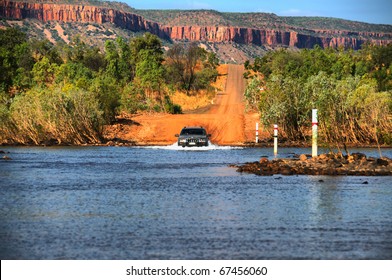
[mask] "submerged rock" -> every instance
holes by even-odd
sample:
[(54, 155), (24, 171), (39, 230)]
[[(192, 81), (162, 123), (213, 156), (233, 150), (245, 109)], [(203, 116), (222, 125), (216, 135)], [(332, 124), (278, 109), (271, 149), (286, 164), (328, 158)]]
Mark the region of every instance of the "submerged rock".
[(353, 153), (352, 155), (346, 156), (331, 154), (324, 154), (310, 159), (305, 155), (299, 156), (299, 159), (279, 159), (269, 160), (265, 158), (261, 158), (259, 162), (244, 163), (244, 165), (236, 166), (238, 172), (244, 172), (264, 176), (268, 176), (277, 174), (284, 175), (339, 175), (362, 176), (392, 176), (392, 160), (388, 158), (367, 158), (365, 154), (359, 153)]

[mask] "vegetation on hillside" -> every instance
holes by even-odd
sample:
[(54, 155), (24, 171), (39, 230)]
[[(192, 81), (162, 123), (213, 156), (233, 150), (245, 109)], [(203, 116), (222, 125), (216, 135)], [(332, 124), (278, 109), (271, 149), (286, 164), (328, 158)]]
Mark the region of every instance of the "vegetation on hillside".
[(317, 17), (283, 17), (270, 13), (228, 13), (211, 10), (134, 10), (134, 12), (149, 20), (170, 26), (224, 26), (243, 27), (259, 29), (290, 30), (295, 30), (303, 32), (307, 30), (329, 30), (334, 31), (336, 30), (360, 32), (383, 32), (388, 33), (392, 32), (392, 25), (378, 24), (372, 24), (335, 18)]
[(319, 30), (341, 30), (345, 31), (366, 32), (381, 32), (390, 33), (392, 30), (392, 26), (385, 24), (373, 24), (362, 22), (346, 20), (338, 18), (318, 17), (301, 17), (292, 16), (288, 17), (280, 17), (283, 22), (288, 25), (300, 28)]
[[(178, 61), (178, 65), (174, 66), (172, 60), (163, 53), (161, 41), (156, 36), (148, 33), (128, 41), (120, 37), (115, 40), (107, 40), (103, 50), (86, 44), (80, 37), (76, 37), (68, 44), (60, 44), (56, 46), (46, 40), (27, 40), (27, 35), (16, 28), (0, 30), (0, 112), (0, 142), (31, 144), (52, 143), (67, 144), (100, 143), (102, 139), (102, 131), (103, 125), (111, 123), (120, 112), (132, 113), (146, 111), (181, 113), (181, 107), (173, 103), (170, 97), (174, 90), (182, 90), (190, 95), (194, 90), (207, 89), (217, 75), (214, 55), (208, 54), (205, 50), (193, 45), (187, 49), (179, 45), (175, 47), (184, 50)], [(189, 75), (188, 61), (192, 62), (191, 75)], [(183, 84), (177, 77), (187, 77)], [(181, 64), (185, 67), (176, 67)]]
[(346, 143), (353, 144), (375, 143), (384, 144), (392, 144), (392, 44), (384, 47), (367, 45), (359, 51), (349, 51), (329, 49), (323, 50), (318, 47), (311, 50), (304, 49), (300, 51), (278, 50), (270, 52), (263, 57), (255, 60), (253, 64), (247, 62), (245, 65), (248, 70), (246, 75), (249, 80), (245, 95), (249, 105), (260, 111), (262, 121), (267, 128), (276, 123), (280, 125), (285, 136), (291, 140), (299, 140), (308, 138), (311, 125), (311, 108), (318, 108), (319, 114), (320, 136), (324, 142), (342, 145)]
[(392, 32), (392, 26), (383, 24), (372, 24), (336, 18), (320, 17), (294, 17), (296, 16), (285, 17), (270, 13), (257, 12), (253, 13), (229, 13), (212, 10), (137, 10), (120, 1), (90, 0), (41, 0), (37, 1), (27, 0), (13, 0), (22, 2), (72, 4), (91, 5), (114, 9), (127, 12), (135, 13), (141, 15), (147, 19), (166, 25), (173, 26), (188, 26), (192, 25), (207, 26), (231, 26), (255, 28), (270, 28), (282, 30), (290, 29), (303, 31), (307, 29), (320, 30), (339, 30), (361, 32), (383, 32), (388, 33)]

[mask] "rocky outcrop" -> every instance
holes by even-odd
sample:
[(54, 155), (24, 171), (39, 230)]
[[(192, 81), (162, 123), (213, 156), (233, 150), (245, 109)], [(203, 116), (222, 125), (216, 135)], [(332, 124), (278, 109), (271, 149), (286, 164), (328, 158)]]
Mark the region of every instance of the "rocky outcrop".
[(305, 33), (311, 33), (305, 29), (303, 34), (299, 31), (268, 30), (236, 27), (211, 27), (189, 26), (176, 26), (174, 27), (168, 27), (169, 31), (168, 36), (174, 40), (205, 41), (214, 42), (233, 42), (241, 44), (252, 44), (260, 46), (264, 45), (273, 46), (285, 46), (301, 48), (311, 48), (318, 45), (324, 48), (331, 47), (335, 48), (340, 47), (358, 49), (364, 43), (369, 41), (374, 44), (379, 45), (385, 45), (392, 42), (392, 34), (386, 34), (359, 32), (339, 32), (336, 34), (330, 32), (320, 31), (313, 31), (310, 35)]
[(43, 3), (29, 3), (8, 1), (0, 0), (0, 17), (16, 19), (21, 19), (32, 18), (44, 21), (85, 22), (92, 22), (101, 24), (107, 22), (112, 23), (119, 27), (136, 32), (143, 31), (148, 31), (158, 36), (163, 39), (197, 41), (218, 42), (232, 42), (240, 44), (252, 44), (260, 46), (264, 45), (273, 47), (280, 46), (284, 46), (302, 48), (311, 48), (317, 45), (324, 47), (341, 47), (357, 49), (365, 42), (369, 42), (379, 45), (385, 45), (392, 42), (392, 33), (381, 33), (342, 31), (320, 30), (311, 30), (287, 27), (290, 30), (276, 30), (226, 26), (165, 26), (158, 23), (146, 20), (140, 15), (102, 7), (83, 5), (74, 5)]
[(290, 159), (277, 159), (269, 160), (266, 158), (261, 158), (259, 162), (247, 163), (240, 166), (235, 166), (238, 172), (250, 173), (263, 176), (278, 175), (332, 175), (369, 176), (392, 176), (392, 160), (386, 157), (382, 158), (367, 157), (365, 154), (359, 153), (352, 153), (354, 154), (344, 156), (340, 154), (323, 154), (313, 158), (309, 156), (305, 155), (298, 156), (298, 158)]
[(82, 22), (87, 22), (102, 24), (107, 22), (112, 23), (119, 27), (136, 32), (141, 31), (147, 31), (157, 35), (164, 39), (168, 39), (165, 33), (157, 23), (146, 20), (141, 16), (116, 10), (94, 6), (57, 4), (32, 3), (5, 1), (0, 1), (0, 17), (15, 19), (23, 19), (32, 18), (44, 21)]

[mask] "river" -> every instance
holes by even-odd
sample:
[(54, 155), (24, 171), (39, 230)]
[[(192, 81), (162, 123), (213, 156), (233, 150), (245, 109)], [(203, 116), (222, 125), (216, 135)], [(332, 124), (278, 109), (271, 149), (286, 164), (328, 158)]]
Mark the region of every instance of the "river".
[[(173, 146), (162, 147), (1, 147), (12, 160), (0, 160), (0, 259), (7, 259), (392, 259), (392, 190), (391, 177), (277, 176), (262, 177), (238, 173), (227, 165), (256, 161), (262, 156), (272, 157), (272, 150), (268, 148), (239, 148), (212, 146), (205, 148), (184, 149)], [(280, 150), (280, 157), (290, 156), (294, 153), (310, 153), (309, 149), (287, 148)], [(377, 150), (360, 150), (369, 155), (378, 156)], [(383, 149), (383, 154), (392, 158), (392, 149)]]

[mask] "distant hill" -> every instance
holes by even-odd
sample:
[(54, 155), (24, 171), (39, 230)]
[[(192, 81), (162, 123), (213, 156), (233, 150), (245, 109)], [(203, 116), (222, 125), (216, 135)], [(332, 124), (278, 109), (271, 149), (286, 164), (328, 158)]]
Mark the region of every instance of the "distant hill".
[(317, 45), (324, 47), (340, 47), (358, 49), (366, 42), (379, 45), (384, 45), (392, 43), (392, 25), (371, 24), (332, 18), (310, 17), (282, 17), (268, 13), (223, 13), (211, 10), (137, 10), (125, 4), (120, 2), (55, 0), (49, 1), (10, 1), (0, 0), (0, 27), (19, 26), (28, 33), (31, 37), (46, 38), (54, 42), (69, 42), (73, 36), (78, 35), (91, 44), (102, 45), (105, 40), (114, 38), (118, 36), (129, 38), (140, 32), (150, 32), (165, 40), (165, 44), (181, 41), (187, 42), (196, 41), (211, 51), (216, 52), (222, 61), (242, 62), (255, 56), (262, 55), (266, 50), (278, 47), (297, 48), (312, 48)]

